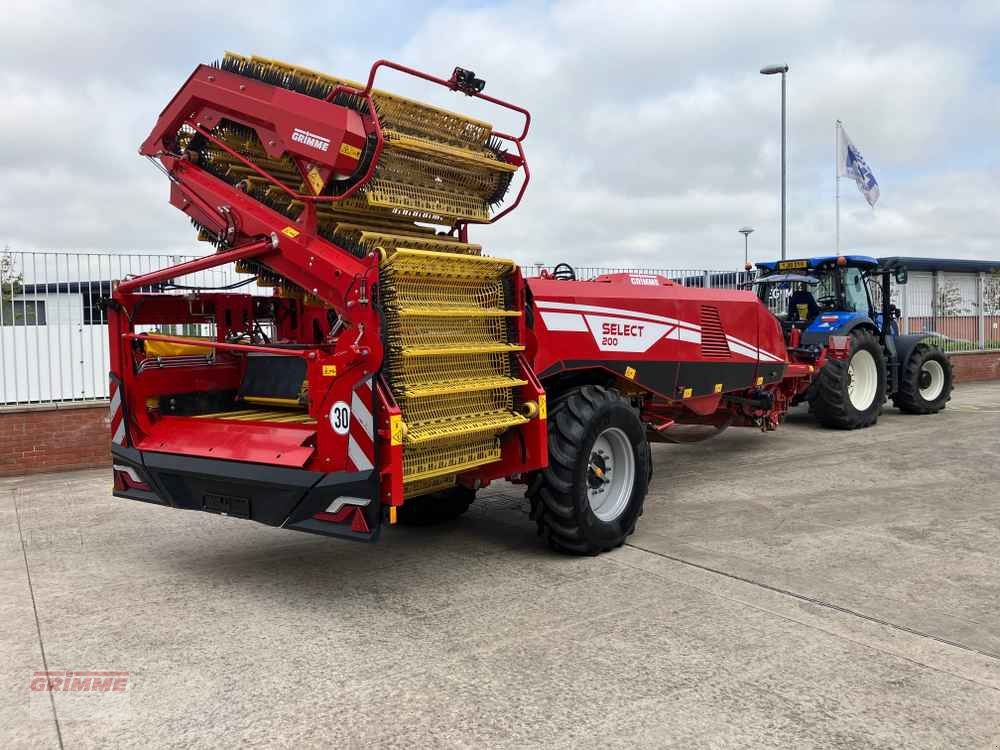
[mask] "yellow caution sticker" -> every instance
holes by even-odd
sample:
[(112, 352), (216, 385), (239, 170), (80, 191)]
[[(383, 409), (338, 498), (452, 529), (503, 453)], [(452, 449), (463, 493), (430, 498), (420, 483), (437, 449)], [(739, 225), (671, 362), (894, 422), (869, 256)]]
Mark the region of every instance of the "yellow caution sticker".
[(322, 365), (322, 377), (333, 377), (337, 375), (337, 369), (336, 365)]
[(296, 238), (300, 233), (298, 230), (291, 226), (288, 226), (281, 230), (282, 234), (290, 238)]
[(719, 383), (716, 383), (714, 387), (714, 393), (721, 393), (723, 388), (723, 384)]
[(341, 144), (339, 150), (340, 154), (347, 156), (354, 159), (358, 159), (361, 154), (361, 149), (353, 146), (345, 142)]
[(636, 375), (636, 371), (634, 367), (627, 366), (624, 373), (625, 377), (630, 380), (634, 379)]
[(683, 398), (690, 398), (693, 394), (693, 389), (689, 387), (683, 389)]
[(390, 418), (390, 442), (392, 446), (402, 445), (404, 435), (403, 422), (401, 415), (392, 415)]
[(547, 419), (547, 411), (546, 394), (539, 394), (538, 401), (538, 419)]
[(307, 178), (314, 194), (319, 195), (322, 191), (325, 184), (324, 181), (317, 168), (314, 166), (307, 171)]

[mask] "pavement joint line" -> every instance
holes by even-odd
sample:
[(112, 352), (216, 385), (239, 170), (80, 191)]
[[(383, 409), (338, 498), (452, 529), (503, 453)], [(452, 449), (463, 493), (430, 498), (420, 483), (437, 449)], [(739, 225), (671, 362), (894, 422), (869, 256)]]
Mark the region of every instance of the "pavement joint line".
[(870, 615), (821, 599), (789, 590), (678, 557), (646, 548), (627, 542), (625, 546), (684, 565), (754, 586), (818, 606), (916, 636), (928, 639), (1000, 662), (1000, 655), (973, 647)]
[[(933, 665), (892, 649), (885, 648), (865, 640), (851, 637), (839, 632), (784, 614), (769, 607), (760, 605), (736, 596), (729, 596), (693, 583), (662, 575), (624, 561), (616, 560), (617, 564), (658, 577), (675, 584), (687, 586), (729, 602), (760, 611), (781, 620), (823, 633), (837, 639), (845, 641), (941, 674), (947, 675), (996, 692), (1000, 692), (1000, 687), (976, 679), (952, 670)], [(644, 548), (632, 547), (638, 552), (647, 553)], [(655, 553), (648, 553), (660, 557), (666, 557)]]
[[(23, 536), (20, 512), (17, 500), (18, 487), (11, 492), (11, 496), (14, 506), (16, 523), (24, 562), (27, 581), (34, 617), (43, 667), (48, 676), (49, 670), (33, 586), (27, 554), (27, 546)], [(63, 750), (64, 746), (61, 730), (54, 699), (54, 693), (51, 689), (48, 692), (59, 748)]]

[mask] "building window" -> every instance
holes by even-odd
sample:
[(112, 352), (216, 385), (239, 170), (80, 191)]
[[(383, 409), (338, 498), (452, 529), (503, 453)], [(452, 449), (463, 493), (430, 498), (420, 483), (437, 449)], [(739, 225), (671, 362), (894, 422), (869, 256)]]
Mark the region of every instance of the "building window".
[(39, 300), (3, 300), (0, 304), (0, 324), (7, 326), (37, 326), (46, 324), (46, 318), (45, 301)]
[(111, 296), (111, 281), (91, 281), (85, 285), (81, 283), (80, 288), (83, 301), (83, 324), (88, 325), (102, 325), (107, 324), (106, 310), (101, 309), (100, 304), (102, 298)]

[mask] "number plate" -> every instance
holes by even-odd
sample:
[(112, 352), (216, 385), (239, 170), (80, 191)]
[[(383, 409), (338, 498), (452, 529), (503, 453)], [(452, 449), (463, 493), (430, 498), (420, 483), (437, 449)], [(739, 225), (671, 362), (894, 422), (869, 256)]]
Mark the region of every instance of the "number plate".
[(778, 270), (803, 269), (808, 268), (808, 261), (804, 260), (794, 260), (790, 261), (780, 261), (778, 264)]

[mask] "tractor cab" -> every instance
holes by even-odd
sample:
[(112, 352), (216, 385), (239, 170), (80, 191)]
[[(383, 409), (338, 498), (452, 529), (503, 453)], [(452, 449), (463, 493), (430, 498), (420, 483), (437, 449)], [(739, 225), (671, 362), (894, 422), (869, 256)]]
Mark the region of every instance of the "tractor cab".
[(791, 338), (792, 330), (800, 331), (795, 337), (805, 343), (822, 343), (832, 334), (843, 334), (864, 323), (875, 329), (880, 329), (880, 316), (869, 280), (880, 272), (880, 264), (874, 257), (853, 256), (824, 256), (801, 259), (757, 263), (758, 274), (754, 282), (755, 292), (781, 322), (787, 338)]

